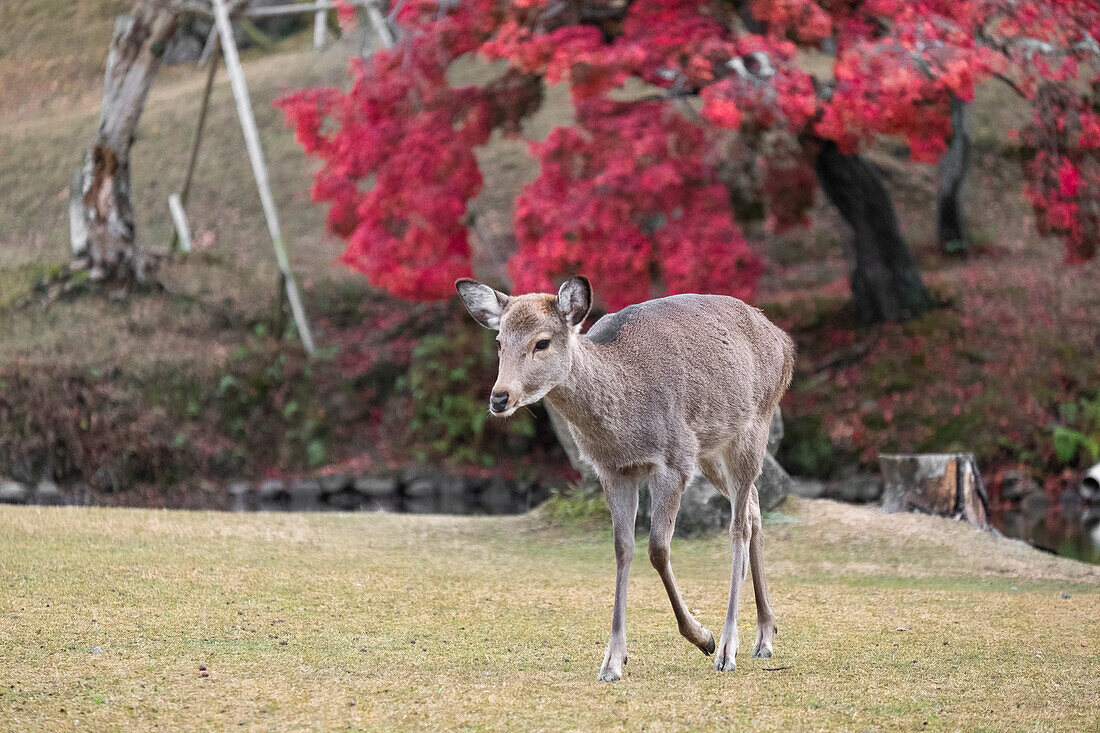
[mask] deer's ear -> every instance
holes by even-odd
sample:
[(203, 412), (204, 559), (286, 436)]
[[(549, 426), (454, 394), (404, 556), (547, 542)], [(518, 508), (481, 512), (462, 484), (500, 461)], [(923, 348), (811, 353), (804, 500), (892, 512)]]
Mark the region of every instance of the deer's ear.
[(557, 306), (569, 326), (578, 330), (591, 309), (592, 294), (590, 282), (587, 277), (577, 276), (566, 281), (560, 286), (557, 297)]
[(465, 306), (475, 320), (481, 325), (489, 329), (498, 330), (500, 323), (500, 316), (509, 299), (508, 296), (488, 286), (468, 278), (463, 278), (455, 281), (455, 287)]

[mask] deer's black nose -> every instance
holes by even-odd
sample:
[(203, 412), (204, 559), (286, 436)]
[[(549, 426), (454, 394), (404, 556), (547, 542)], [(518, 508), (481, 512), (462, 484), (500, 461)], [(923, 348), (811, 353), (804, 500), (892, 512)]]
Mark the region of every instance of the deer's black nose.
[(506, 411), (509, 399), (509, 393), (505, 391), (501, 392), (496, 392), (492, 393), (490, 401), (490, 410), (497, 413)]

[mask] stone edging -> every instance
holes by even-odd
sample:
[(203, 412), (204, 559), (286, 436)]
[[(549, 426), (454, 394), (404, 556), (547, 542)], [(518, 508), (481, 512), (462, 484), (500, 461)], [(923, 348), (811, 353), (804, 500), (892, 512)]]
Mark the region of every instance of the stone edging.
[[(550, 488), (532, 481), (454, 476), (424, 469), (407, 469), (399, 474), (382, 476), (327, 475), (312, 479), (268, 479), (257, 482), (235, 482), (228, 486), (228, 509), (235, 511), (372, 511), (461, 514), (514, 514), (526, 512), (550, 496)], [(42, 480), (34, 487), (13, 480), (0, 480), (0, 504), (65, 505), (83, 505), (93, 503), (93, 496), (87, 486), (79, 484), (64, 491), (54, 481)]]

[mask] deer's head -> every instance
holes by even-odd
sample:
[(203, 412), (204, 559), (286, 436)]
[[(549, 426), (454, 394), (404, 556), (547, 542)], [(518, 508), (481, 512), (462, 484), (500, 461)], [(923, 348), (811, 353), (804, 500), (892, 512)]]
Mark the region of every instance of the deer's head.
[(491, 415), (508, 417), (520, 407), (536, 402), (567, 378), (577, 346), (577, 334), (591, 307), (591, 287), (587, 278), (579, 276), (563, 282), (557, 294), (534, 293), (515, 296), (508, 296), (488, 286), (470, 279), (457, 280), (455, 286), (466, 307), (475, 320), (484, 327), (498, 331), (497, 343), (499, 359), (498, 376), (489, 401)]

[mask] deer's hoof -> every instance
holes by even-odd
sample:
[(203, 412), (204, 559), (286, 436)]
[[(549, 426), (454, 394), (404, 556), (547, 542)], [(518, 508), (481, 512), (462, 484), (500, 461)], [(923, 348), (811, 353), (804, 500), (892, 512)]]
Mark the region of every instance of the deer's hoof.
[(715, 669), (719, 671), (733, 671), (737, 668), (735, 658), (737, 646), (737, 640), (736, 635), (730, 636), (723, 634), (715, 659)]
[(715, 668), (717, 671), (732, 672), (736, 670), (736, 663), (734, 658), (732, 656), (724, 660), (720, 658), (715, 661)]
[(711, 632), (707, 631), (708, 640), (705, 643), (699, 646), (700, 650), (707, 656), (711, 655), (715, 652), (716, 646), (715, 640)]
[(768, 658), (772, 657), (773, 652), (770, 646), (764, 645), (758, 645), (754, 650), (752, 656), (759, 658)]
[(621, 680), (621, 673), (614, 670), (601, 670), (598, 676), (598, 681), (603, 682), (613, 682)]

